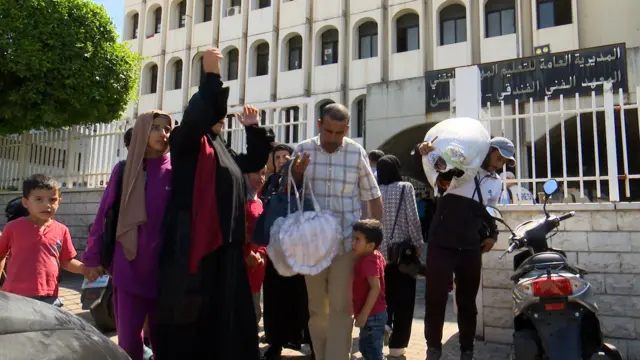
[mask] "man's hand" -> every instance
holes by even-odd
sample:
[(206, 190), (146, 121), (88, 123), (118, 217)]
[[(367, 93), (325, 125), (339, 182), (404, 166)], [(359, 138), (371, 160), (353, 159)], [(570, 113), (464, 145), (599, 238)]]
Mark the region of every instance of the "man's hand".
[(263, 261), (260, 255), (260, 254), (257, 253), (253, 251), (251, 251), (247, 258), (247, 263), (250, 268), (254, 268), (261, 264)]
[(481, 244), (481, 252), (484, 253), (485, 253), (491, 250), (494, 246), (497, 240), (492, 238), (487, 238), (489, 239), (485, 239)]
[(367, 321), (368, 316), (366, 316), (366, 314), (361, 313), (356, 317), (355, 322), (355, 326), (359, 328), (361, 328), (365, 326)]
[(104, 275), (104, 270), (102, 266), (98, 266), (93, 268), (85, 267), (83, 273), (84, 277), (90, 282), (92, 282), (96, 281), (98, 277)]
[(210, 48), (203, 54), (202, 59), (204, 71), (207, 73), (211, 73), (215, 74), (220, 75), (220, 64), (223, 57), (222, 53), (219, 49), (215, 48)]
[(297, 154), (293, 160), (291, 171), (293, 177), (296, 182), (300, 182), (303, 180), (304, 174), (310, 162), (310, 155), (307, 153), (302, 154), (304, 155)]
[(256, 125), (260, 126), (260, 117), (258, 109), (252, 106), (245, 105), (243, 114), (236, 113), (236, 117), (237, 116), (240, 123), (245, 127)]
[(435, 149), (433, 145), (434, 143), (438, 138), (438, 136), (436, 136), (433, 140), (426, 142), (421, 143), (418, 148), (420, 155), (425, 156), (427, 155)]

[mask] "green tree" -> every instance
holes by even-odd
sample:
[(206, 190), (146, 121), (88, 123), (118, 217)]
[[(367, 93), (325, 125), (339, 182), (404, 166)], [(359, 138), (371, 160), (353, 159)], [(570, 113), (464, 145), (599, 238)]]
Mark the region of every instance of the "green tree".
[(118, 41), (116, 28), (103, 7), (88, 0), (0, 0), (0, 134), (18, 133), (32, 129), (42, 129), (111, 122), (120, 118), (136, 92), (140, 61), (140, 57)]

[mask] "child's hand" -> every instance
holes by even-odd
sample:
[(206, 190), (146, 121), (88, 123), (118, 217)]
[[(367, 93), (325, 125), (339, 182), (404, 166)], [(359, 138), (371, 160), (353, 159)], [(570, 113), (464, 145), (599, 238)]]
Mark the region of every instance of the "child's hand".
[(358, 315), (355, 320), (355, 326), (359, 328), (365, 327), (368, 316), (366, 316), (366, 315), (362, 313)]
[(100, 266), (92, 268), (84, 267), (83, 272), (83, 276), (90, 282), (96, 281), (98, 277), (104, 275), (104, 269)]

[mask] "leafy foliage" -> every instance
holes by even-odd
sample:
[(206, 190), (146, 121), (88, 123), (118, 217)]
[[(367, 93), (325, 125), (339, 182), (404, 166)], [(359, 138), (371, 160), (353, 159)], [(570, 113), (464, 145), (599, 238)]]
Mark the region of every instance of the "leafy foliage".
[(88, 0), (0, 0), (0, 134), (18, 133), (32, 129), (42, 129), (111, 122), (120, 118), (136, 92), (141, 58), (118, 41), (118, 35), (114, 25), (103, 7)]

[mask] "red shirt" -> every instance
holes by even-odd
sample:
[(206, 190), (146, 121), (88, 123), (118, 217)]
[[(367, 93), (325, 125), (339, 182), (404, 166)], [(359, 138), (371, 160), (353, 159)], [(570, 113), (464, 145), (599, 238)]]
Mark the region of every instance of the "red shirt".
[[(263, 211), (263, 205), (260, 199), (253, 200), (247, 200), (245, 211), (246, 223), (246, 231), (247, 241), (244, 247), (245, 262), (251, 251), (252, 251), (262, 254), (265, 262), (267, 258), (266, 253), (266, 247), (261, 246), (251, 243), (251, 238), (254, 231), (257, 220), (259, 216)], [(247, 269), (252, 295), (260, 291), (264, 279), (266, 266), (264, 265), (252, 268), (247, 265)]]
[(4, 258), (10, 251), (11, 258), (6, 281), (3, 286), (4, 291), (24, 296), (53, 296), (57, 294), (59, 273), (61, 261), (72, 260), (77, 254), (72, 242), (68, 227), (54, 220), (41, 227), (31, 222), (28, 218), (24, 217), (8, 223), (0, 236), (0, 258)]
[(386, 311), (385, 290), (384, 270), (387, 262), (379, 251), (375, 250), (372, 254), (358, 258), (355, 264), (354, 270), (352, 287), (353, 293), (353, 305), (354, 315), (358, 317), (364, 306), (370, 290), (367, 277), (379, 277), (381, 289), (375, 304), (370, 313), (369, 316), (377, 314)]

